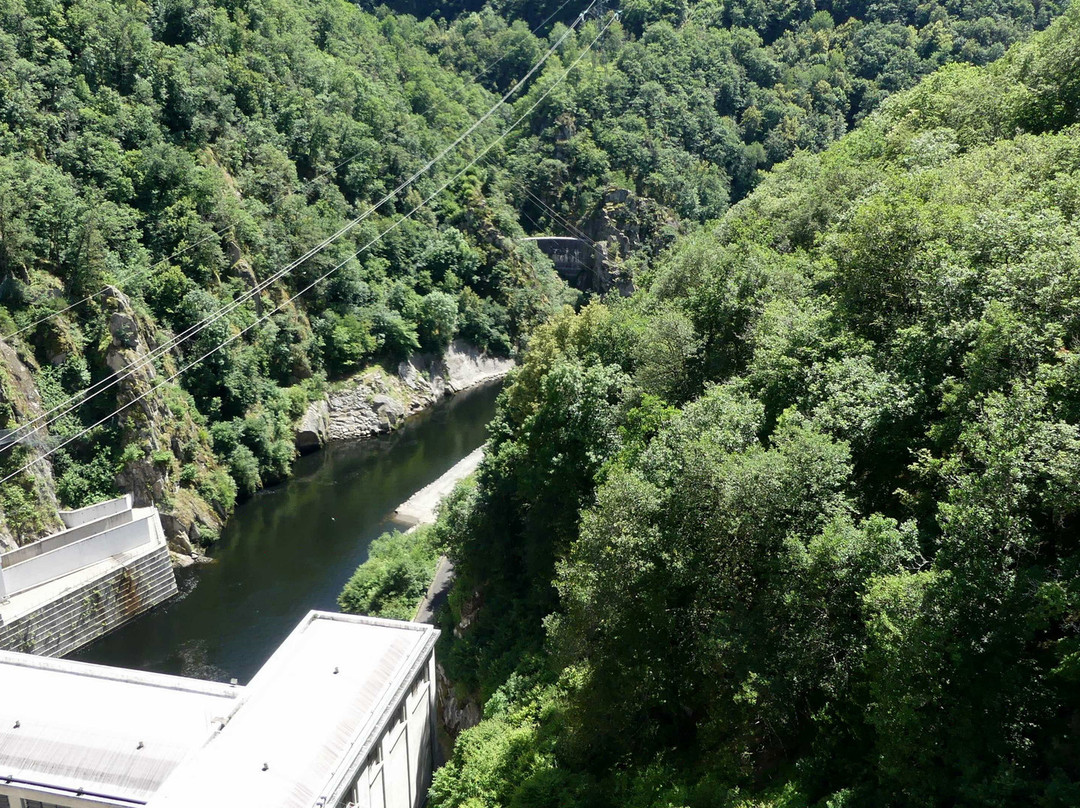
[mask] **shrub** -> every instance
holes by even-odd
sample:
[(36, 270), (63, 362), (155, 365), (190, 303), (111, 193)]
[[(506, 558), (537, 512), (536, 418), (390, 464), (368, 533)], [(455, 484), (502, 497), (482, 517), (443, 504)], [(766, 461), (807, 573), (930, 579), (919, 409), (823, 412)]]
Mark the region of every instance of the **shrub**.
[(233, 508), (237, 499), (238, 487), (232, 476), (224, 470), (219, 468), (203, 474), (198, 478), (197, 491), (221, 516), (229, 513)]
[(115, 492), (113, 465), (105, 454), (96, 457), (88, 463), (71, 462), (56, 480), (57, 497), (63, 506), (77, 508), (110, 498)]
[(173, 453), (167, 449), (155, 451), (151, 454), (152, 461), (156, 466), (167, 467), (172, 465), (175, 460)]
[(387, 533), (372, 542), (367, 560), (356, 570), (339, 597), (339, 605), (344, 612), (400, 619), (411, 619), (433, 576), (440, 555), (432, 540), (431, 526), (423, 526), (412, 532), (403, 534), (399, 532)]
[(124, 447), (118, 462), (118, 469), (123, 470), (128, 466), (143, 459), (145, 455), (144, 447), (138, 444), (130, 443)]
[(238, 446), (230, 453), (228, 461), (230, 474), (235, 482), (237, 491), (245, 497), (252, 495), (263, 485), (259, 469), (259, 463), (253, 452), (247, 446)]

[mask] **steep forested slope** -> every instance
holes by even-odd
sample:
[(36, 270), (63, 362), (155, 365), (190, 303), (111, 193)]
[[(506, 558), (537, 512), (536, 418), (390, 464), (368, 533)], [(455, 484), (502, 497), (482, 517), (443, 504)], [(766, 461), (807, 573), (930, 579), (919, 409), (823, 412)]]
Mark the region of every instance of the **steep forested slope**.
[(857, 130), (820, 155), (801, 154), (781, 166), (716, 225), (684, 239), (642, 275), (643, 288), (630, 300), (593, 304), (541, 328), (501, 400), (495, 435), (475, 487), (461, 492), (439, 525), (460, 573), (442, 655), (452, 680), (487, 697), (484, 722), (459, 738), (453, 762), (436, 775), (435, 806), (1076, 805), (1080, 800), (1080, 61), (1080, 8), (989, 67), (948, 66), (866, 119)]
[[(821, 150), (892, 93), (908, 87), (941, 65), (958, 60), (982, 65), (1002, 55), (1007, 47), (1048, 24), (1065, 4), (1055, 2), (901, 3), (817, 2), (789, 3), (633, 0), (620, 4), (622, 27), (605, 45), (592, 68), (576, 74), (510, 156), (517, 185), (508, 192), (535, 226), (563, 231), (572, 226), (599, 240), (609, 219), (636, 225), (636, 241), (654, 245), (665, 244), (671, 220), (702, 221), (720, 216), (755, 185), (761, 171), (801, 150)], [(493, 2), (478, 13), (464, 14), (425, 43), (446, 65), (477, 74), (492, 57), (504, 60), (479, 78), (488, 87), (504, 89), (542, 46), (527, 30), (552, 15), (570, 21), (588, 2)], [(661, 204), (667, 211), (605, 209), (605, 190), (614, 184)], [(421, 14), (435, 9), (450, 17), (475, 3), (409, 3), (401, 7)]]
[[(330, 379), (380, 359), (394, 362), (414, 351), (440, 351), (455, 334), (503, 354), (568, 295), (544, 260), (515, 248), (516, 215), (491, 183), (499, 171), (478, 165), (441, 198), (353, 260), (353, 255), (436, 189), (510, 121), (505, 109), (431, 172), (333, 245), (265, 289), (259, 286), (412, 175), (495, 102), (496, 96), (439, 66), (417, 43), (431, 23), (367, 16), (345, 2), (119, 3), (98, 0), (34, 3), (6, 0), (0, 6), (0, 330), (21, 358), (6, 357), (3, 426), (17, 426), (80, 390), (126, 368), (247, 293), (257, 295), (88, 404), (50, 425), (52, 446), (143, 394), (151, 394), (116, 420), (107, 421), (51, 457), (60, 505), (80, 505), (123, 488), (212, 528), (240, 496), (287, 474), (293, 457), (291, 421)], [(0, 486), (8, 535), (25, 538), (49, 528), (51, 500), (47, 465)], [(281, 306), (272, 317), (159, 390), (153, 386)], [(3, 455), (3, 477), (39, 451), (31, 445)], [(300, 299), (296, 294), (339, 263), (342, 269)], [(560, 67), (553, 62), (542, 80), (549, 82)]]
[[(291, 421), (334, 378), (420, 350), (437, 352), (456, 334), (497, 352), (512, 352), (553, 309), (573, 298), (539, 255), (514, 245), (522, 231), (577, 232), (602, 242), (614, 264), (656, 251), (686, 225), (720, 215), (755, 184), (758, 170), (800, 148), (820, 149), (891, 92), (947, 60), (986, 61), (1060, 11), (1060, 2), (793, 7), (633, 2), (566, 82), (542, 100), (570, 60), (594, 40), (603, 20), (591, 19), (563, 39), (575, 5), (497, 5), (448, 23), (362, 10), (342, 0), (161, 0), (121, 3), (110, 0), (0, 0), (0, 334), (5, 338), (0, 427), (17, 427), (160, 348), (161, 358), (48, 426), (47, 446), (91, 430), (24, 474), (0, 484), (1, 540), (27, 539), (53, 528), (56, 505), (77, 505), (126, 489), (210, 534), (237, 498), (286, 475), (292, 458)], [(261, 284), (401, 183), (488, 108), (557, 40), (564, 44), (509, 110), (499, 113), (445, 163), (322, 253), (263, 289)], [(353, 260), (349, 257), (433, 191), (511, 120), (542, 99), (524, 126), (437, 201)], [(34, 443), (3, 454), (0, 478), (20, 468), (44, 448)], [(169, 341), (232, 303), (228, 314), (173, 349)], [(167, 385), (161, 382), (228, 340), (229, 344)], [(296, 294), (339, 263), (337, 274), (297, 299)], [(541, 13), (550, 20), (535, 37), (527, 28)], [(118, 406), (133, 403), (120, 419), (106, 419)]]

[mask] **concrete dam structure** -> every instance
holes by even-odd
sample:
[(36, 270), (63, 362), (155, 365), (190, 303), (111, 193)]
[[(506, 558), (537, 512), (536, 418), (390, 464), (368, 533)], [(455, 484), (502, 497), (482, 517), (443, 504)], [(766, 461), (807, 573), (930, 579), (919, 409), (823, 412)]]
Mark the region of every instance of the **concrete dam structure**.
[(427, 625), (310, 611), (246, 687), (0, 651), (0, 692), (19, 695), (0, 701), (0, 808), (137, 808), (421, 808), (431, 779), (435, 713), (434, 645), (440, 632)]
[(0, 649), (56, 657), (71, 653), (177, 593), (177, 586), (157, 508), (133, 508), (130, 495), (59, 515), (67, 530), (0, 555)]

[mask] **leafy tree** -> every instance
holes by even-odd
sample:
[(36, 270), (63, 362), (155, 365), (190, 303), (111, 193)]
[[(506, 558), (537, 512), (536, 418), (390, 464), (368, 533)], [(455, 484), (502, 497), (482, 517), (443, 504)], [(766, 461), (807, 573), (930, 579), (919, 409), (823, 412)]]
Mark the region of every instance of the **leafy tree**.
[[(1078, 797), (1078, 560), (1075, 546), (1080, 416), (1076, 175), (1080, 169), (1074, 120), (1063, 110), (1064, 130), (1027, 116), (1033, 96), (1069, 97), (1067, 46), (1080, 36), (1080, 16), (1072, 9), (1047, 32), (983, 69), (948, 67), (894, 99), (824, 154), (800, 154), (771, 174), (716, 226), (685, 236), (637, 276), (642, 288), (627, 302), (588, 306), (538, 332), (500, 403), (498, 451), (485, 460), (472, 504), (455, 516), (452, 552), (465, 574), (447, 622), (469, 615), (445, 657), (457, 681), (470, 685), (493, 707), (431, 789), (436, 805), (544, 804), (545, 792), (564, 805), (1072, 805)], [(575, 403), (551, 396), (550, 383), (581, 367), (617, 368), (626, 386), (607, 423), (576, 456), (604, 458), (578, 490), (576, 521), (548, 506), (544, 489), (522, 481), (565, 479), (564, 451), (545, 457), (577, 412)], [(522, 574), (505, 560), (539, 545), (555, 562)], [(786, 42), (762, 6), (726, 10), (745, 14), (775, 44)], [(832, 21), (807, 14), (807, 31), (823, 36), (851, 24), (834, 8)], [(559, 598), (525, 609), (526, 596), (552, 581)], [(516, 494), (530, 505), (512, 522), (503, 503)], [(882, 25), (909, 24), (899, 9), (879, 9)], [(510, 683), (529, 677), (550, 690), (530, 695)], [(545, 644), (509, 642), (543, 626)], [(563, 419), (529, 419), (559, 401)], [(542, 526), (561, 541), (548, 547), (534, 542)], [(525, 459), (506, 454), (527, 436)]]

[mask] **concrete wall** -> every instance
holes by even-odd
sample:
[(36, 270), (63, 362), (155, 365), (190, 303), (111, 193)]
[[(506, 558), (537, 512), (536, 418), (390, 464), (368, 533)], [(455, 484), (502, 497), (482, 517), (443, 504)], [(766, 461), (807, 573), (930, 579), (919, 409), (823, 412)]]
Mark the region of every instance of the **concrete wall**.
[(432, 774), (434, 731), (434, 659), (431, 655), (420, 673), (405, 693), (393, 717), (361, 770), (350, 791), (337, 808), (418, 808), (425, 803)]
[(96, 504), (72, 511), (60, 511), (59, 515), (64, 524), (71, 528), (131, 509), (134, 505), (130, 495), (125, 495), (116, 499)]
[(131, 509), (108, 515), (95, 521), (85, 523), (0, 555), (0, 567), (9, 568), (28, 559), (44, 554), (65, 545), (97, 534), (132, 521), (133, 515)]
[(125, 568), (115, 570), (100, 578), (65, 594), (37, 610), (6, 625), (0, 625), (0, 649), (55, 657), (65, 655), (94, 640), (178, 592), (167, 548), (163, 543), (152, 548)]
[(7, 597), (66, 575), (158, 539), (161, 533), (156, 510), (151, 510), (145, 515), (99, 534), (68, 543), (63, 543), (53, 549), (9, 567), (5, 565), (0, 574), (5, 580)]

